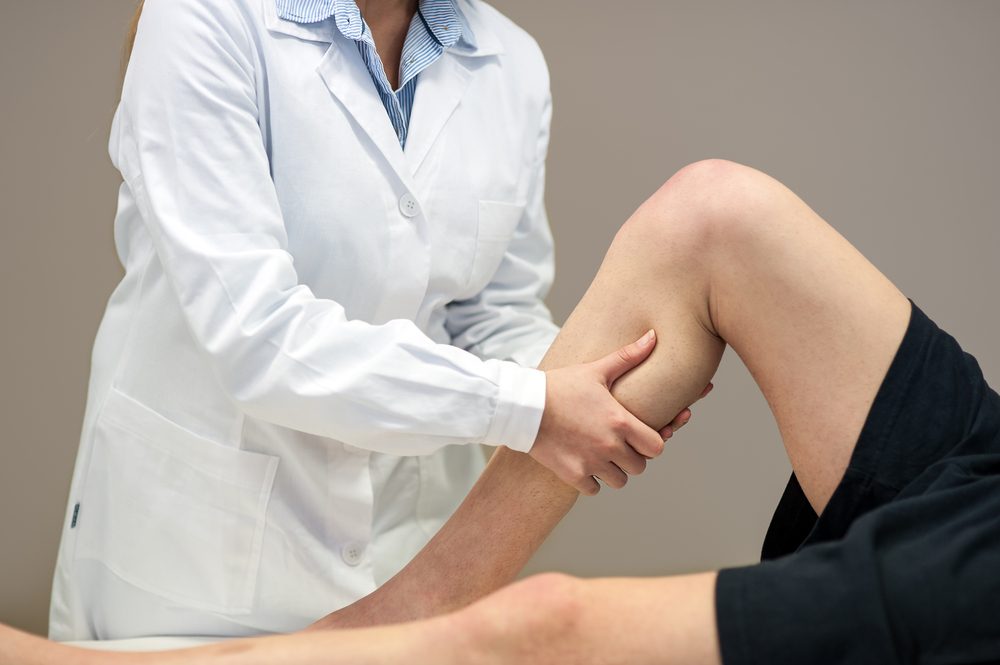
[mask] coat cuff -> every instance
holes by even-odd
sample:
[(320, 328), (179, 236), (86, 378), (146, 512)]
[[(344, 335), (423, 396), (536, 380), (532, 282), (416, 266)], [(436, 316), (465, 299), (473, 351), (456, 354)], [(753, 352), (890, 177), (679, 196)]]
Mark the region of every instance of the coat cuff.
[(503, 361), (500, 368), (498, 404), (488, 432), (482, 443), (495, 446), (504, 445), (513, 450), (527, 453), (532, 447), (538, 432), (545, 404), (546, 390), (546, 376), (544, 371), (521, 366), (513, 362)]

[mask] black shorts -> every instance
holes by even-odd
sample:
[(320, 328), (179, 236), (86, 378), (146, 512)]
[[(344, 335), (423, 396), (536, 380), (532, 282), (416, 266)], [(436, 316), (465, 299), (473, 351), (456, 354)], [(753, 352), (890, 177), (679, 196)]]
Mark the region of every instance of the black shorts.
[(938, 665), (1000, 663), (1000, 396), (987, 385), (977, 362), (913, 304), (907, 331), (873, 403), (846, 471), (824, 512), (817, 518), (793, 474), (766, 534), (760, 565), (721, 570), (716, 585), (716, 611), (723, 665), (794, 665), (923, 663)]

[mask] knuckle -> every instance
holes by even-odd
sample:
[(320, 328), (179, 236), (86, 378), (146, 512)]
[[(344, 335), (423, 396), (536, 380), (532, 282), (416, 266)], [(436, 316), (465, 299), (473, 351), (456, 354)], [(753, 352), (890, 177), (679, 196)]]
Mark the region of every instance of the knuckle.
[(628, 420), (624, 414), (619, 411), (615, 411), (609, 418), (609, 423), (613, 431), (620, 433), (628, 428)]

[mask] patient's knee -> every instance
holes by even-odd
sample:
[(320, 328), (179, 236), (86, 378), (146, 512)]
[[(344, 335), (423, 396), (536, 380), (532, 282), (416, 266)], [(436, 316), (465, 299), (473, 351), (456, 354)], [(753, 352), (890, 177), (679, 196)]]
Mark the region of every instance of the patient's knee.
[(530, 631), (563, 634), (575, 625), (579, 606), (581, 580), (566, 574), (549, 572), (530, 576), (509, 586), (506, 590), (510, 596), (505, 600), (523, 616), (530, 625)]
[[(476, 609), (480, 610), (478, 621), (483, 621), (486, 616), (501, 617), (505, 629), (515, 628), (515, 632), (524, 631), (532, 634), (563, 635), (572, 630), (576, 624), (579, 608), (581, 579), (559, 573), (544, 573), (531, 576), (508, 586), (483, 599)], [(512, 622), (513, 617), (518, 618)]]
[(699, 255), (721, 241), (729, 242), (748, 233), (756, 233), (765, 228), (768, 220), (774, 218), (777, 208), (787, 196), (787, 190), (777, 181), (756, 169), (724, 159), (707, 159), (685, 166), (649, 197), (623, 227), (621, 233), (642, 238), (644, 242), (676, 252), (692, 251)]
[(471, 664), (506, 662), (518, 663), (579, 662), (576, 658), (569, 660), (557, 656), (579, 642), (583, 605), (581, 597), (583, 580), (557, 573), (544, 573), (516, 582), (493, 593), (452, 615), (452, 632), (459, 638), (464, 663)]

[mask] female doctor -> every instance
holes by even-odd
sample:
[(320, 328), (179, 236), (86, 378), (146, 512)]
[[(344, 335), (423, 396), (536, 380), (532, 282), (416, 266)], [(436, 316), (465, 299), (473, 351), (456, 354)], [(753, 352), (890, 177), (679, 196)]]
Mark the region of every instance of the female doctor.
[[(482, 443), (531, 454), (508, 453), (478, 500), (498, 517), (517, 494), (518, 465), (543, 463), (560, 479), (591, 495), (599, 479), (617, 488), (662, 450), (663, 436), (627, 413), (609, 393), (612, 382), (649, 355), (652, 336), (604, 359), (548, 372), (534, 369), (558, 330), (542, 302), (554, 275), (551, 236), (542, 203), (550, 114), (547, 70), (537, 44), (513, 23), (479, 0), (150, 0), (136, 16), (137, 33), (110, 133), (109, 156), (123, 176), (114, 227), (116, 250), (126, 271), (109, 302), (95, 341), (87, 405), (54, 582), (49, 635), (56, 640), (112, 639), (148, 635), (234, 635), (293, 630), (371, 593), (400, 570), (443, 525), (483, 470)], [(482, 531), (446, 546), (508, 579), (537, 543), (491, 543), (490, 526), (457, 519)], [(417, 594), (393, 604), (428, 604), (433, 594)]]

